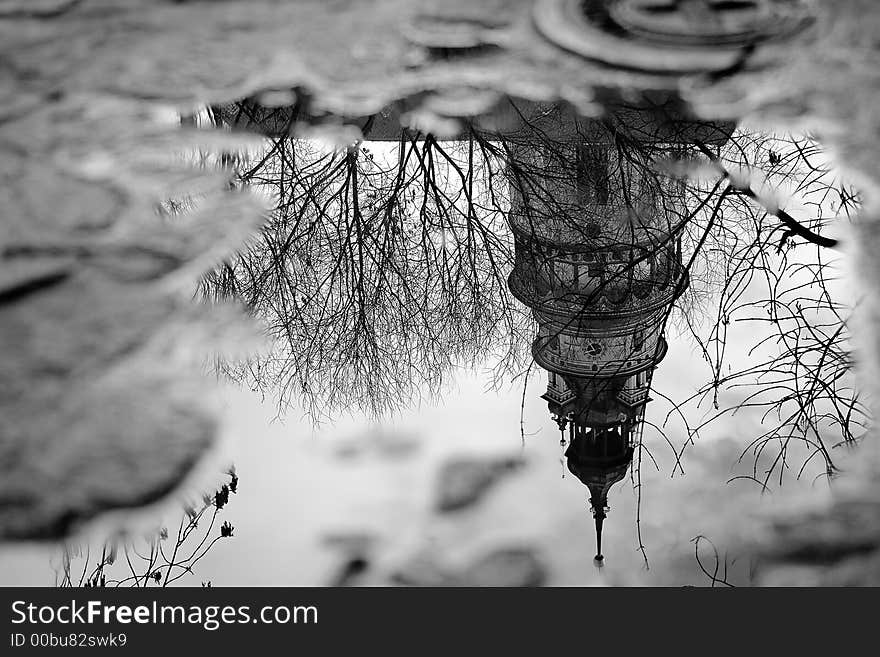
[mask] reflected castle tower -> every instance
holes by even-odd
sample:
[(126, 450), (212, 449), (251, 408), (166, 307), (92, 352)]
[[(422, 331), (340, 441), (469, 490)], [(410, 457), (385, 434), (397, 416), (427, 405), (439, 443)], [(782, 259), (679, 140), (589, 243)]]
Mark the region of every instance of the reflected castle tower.
[[(530, 309), (539, 329), (531, 347), (535, 362), (548, 373), (548, 386), (543, 396), (561, 432), (568, 468), (587, 486), (597, 533), (597, 560), (602, 562), (601, 533), (608, 510), (608, 491), (625, 477), (640, 437), (654, 369), (667, 353), (663, 330), (671, 307), (689, 282), (682, 263), (681, 233), (688, 216), (683, 187), (654, 173), (652, 158), (679, 154), (697, 142), (713, 148), (728, 140), (734, 125), (691, 121), (673, 93), (645, 92), (636, 103), (598, 90), (596, 100), (607, 112), (602, 118), (581, 118), (570, 105), (504, 98), (491, 110), (462, 122), (462, 139), (477, 136), (505, 158), (510, 192), (508, 220), (515, 241), (515, 264), (507, 284), (513, 295)], [(218, 121), (272, 135), (286, 135), (297, 120), (307, 121), (307, 106), (268, 108), (251, 99), (217, 111)], [(399, 142), (402, 135), (419, 138), (419, 132), (407, 132), (402, 124), (407, 104), (396, 103), (369, 117), (347, 117), (346, 122), (358, 126), (368, 141)]]
[[(625, 477), (641, 435), (653, 370), (667, 353), (664, 326), (673, 302), (685, 291), (689, 279), (682, 263), (680, 232), (686, 217), (682, 193), (675, 183), (652, 174), (650, 164), (622, 146), (614, 133), (597, 121), (582, 121), (555, 111), (533, 120), (538, 139), (525, 136), (511, 148), (512, 201), (509, 222), (515, 238), (516, 262), (507, 284), (515, 297), (530, 308), (539, 330), (531, 348), (535, 362), (548, 373), (548, 388), (542, 396), (560, 430), (569, 470), (588, 488), (597, 539), (596, 563), (602, 563), (601, 530), (608, 513), (608, 491)], [(656, 150), (660, 145), (641, 143), (634, 150)]]

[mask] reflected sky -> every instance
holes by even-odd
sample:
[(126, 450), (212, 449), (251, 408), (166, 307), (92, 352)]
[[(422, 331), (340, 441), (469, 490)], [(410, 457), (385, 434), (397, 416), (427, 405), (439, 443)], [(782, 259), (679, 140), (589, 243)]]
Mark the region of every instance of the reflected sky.
[[(741, 549), (751, 527), (748, 516), (770, 510), (773, 500), (748, 480), (726, 483), (733, 475), (750, 472), (749, 464), (736, 465), (744, 441), (761, 429), (759, 412), (745, 412), (718, 422), (682, 458), (685, 475), (674, 469), (675, 457), (660, 437), (646, 430), (646, 441), (660, 469), (643, 456), (641, 500), (628, 477), (609, 494), (610, 513), (604, 529), (605, 563), (600, 571), (593, 562), (595, 538), (586, 489), (566, 469), (556, 427), (539, 395), (543, 383), (535, 382), (526, 398), (524, 446), (520, 436), (521, 389), (487, 393), (487, 378), (464, 373), (438, 406), (403, 412), (397, 420), (365, 429), (364, 417), (342, 418), (334, 426), (314, 431), (310, 421), (290, 416), (277, 422), (274, 410), (255, 394), (231, 387), (226, 391), (225, 458), (235, 463), (241, 484), (225, 513), (235, 527), (235, 537), (208, 553), (187, 585), (211, 579), (216, 585), (324, 585), (333, 582), (349, 557), (348, 546), (360, 536), (368, 537), (371, 566), (359, 583), (385, 584), (390, 574), (421, 555), (454, 569), (498, 547), (511, 544), (534, 549), (548, 565), (548, 584), (587, 585), (638, 583), (673, 585), (710, 585), (712, 580), (701, 572), (694, 556), (694, 537), (705, 535), (728, 557), (730, 583), (748, 584), (749, 558)], [(490, 490), (480, 504), (452, 515), (434, 512), (437, 467), (449, 459), (461, 457), (489, 458), (499, 456), (525, 457), (526, 465)], [(669, 396), (690, 394), (699, 383), (700, 359), (686, 340), (671, 339), (668, 358), (655, 372), (655, 384)], [(0, 575), (5, 584), (46, 585), (55, 581), (48, 563), (52, 550), (3, 547)], [(799, 482), (790, 479), (785, 486), (792, 492), (824, 489), (813, 477), (823, 471), (818, 462)], [(668, 408), (659, 403), (647, 406), (647, 420), (660, 423)], [(703, 544), (703, 562), (714, 571), (714, 552)], [(639, 549), (638, 519), (649, 570)]]

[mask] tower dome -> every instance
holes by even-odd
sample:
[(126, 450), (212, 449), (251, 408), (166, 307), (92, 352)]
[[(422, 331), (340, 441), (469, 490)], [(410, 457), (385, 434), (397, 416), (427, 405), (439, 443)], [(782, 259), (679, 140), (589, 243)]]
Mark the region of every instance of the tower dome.
[(601, 541), (603, 524), (609, 510), (608, 494), (612, 486), (624, 479), (633, 457), (633, 446), (628, 436), (615, 427), (579, 433), (572, 438), (565, 452), (568, 468), (590, 491), (589, 503), (595, 522), (597, 547), (595, 559), (598, 563), (604, 560)]

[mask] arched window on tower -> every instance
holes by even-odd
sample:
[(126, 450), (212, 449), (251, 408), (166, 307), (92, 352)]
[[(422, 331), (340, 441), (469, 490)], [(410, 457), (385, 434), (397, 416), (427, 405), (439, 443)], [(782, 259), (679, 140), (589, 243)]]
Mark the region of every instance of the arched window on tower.
[(633, 350), (638, 353), (643, 348), (644, 342), (645, 333), (644, 329), (639, 329), (634, 332), (633, 338)]
[(577, 199), (579, 203), (591, 203), (599, 205), (607, 205), (609, 197), (609, 187), (608, 154), (605, 146), (593, 144), (582, 144), (577, 147), (576, 153)]

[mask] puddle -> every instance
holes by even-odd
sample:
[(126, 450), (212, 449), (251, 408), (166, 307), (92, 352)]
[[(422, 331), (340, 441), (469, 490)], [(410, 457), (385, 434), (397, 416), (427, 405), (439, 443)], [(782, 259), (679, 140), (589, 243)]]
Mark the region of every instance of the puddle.
[[(404, 2), (203, 3), (19, 2), (0, 2), (0, 177), (0, 310), (4, 363), (0, 401), (0, 489), (1, 583), (82, 584), (731, 585), (872, 583), (877, 541), (854, 528), (876, 526), (871, 415), (874, 350), (874, 175), (877, 12), (869, 2), (608, 0)], [(148, 556), (122, 575), (119, 550)]]

